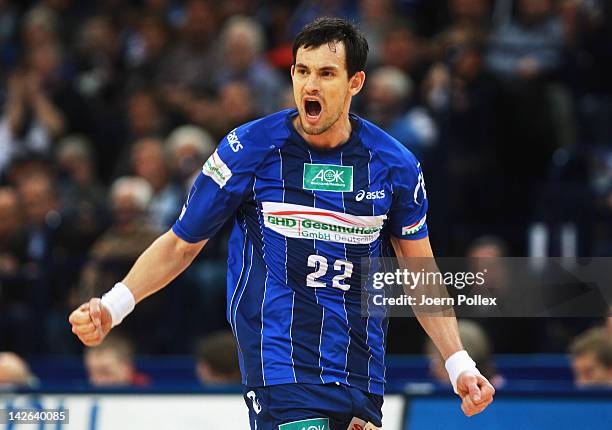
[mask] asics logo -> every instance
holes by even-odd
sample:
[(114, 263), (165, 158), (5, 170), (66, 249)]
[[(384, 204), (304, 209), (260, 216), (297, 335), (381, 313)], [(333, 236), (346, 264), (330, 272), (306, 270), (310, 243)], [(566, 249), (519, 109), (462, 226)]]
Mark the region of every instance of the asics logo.
[(365, 190), (361, 190), (355, 195), (355, 200), (359, 202), (365, 199), (366, 200), (370, 200), (381, 199), (385, 198), (385, 190), (371, 191), (366, 192)]

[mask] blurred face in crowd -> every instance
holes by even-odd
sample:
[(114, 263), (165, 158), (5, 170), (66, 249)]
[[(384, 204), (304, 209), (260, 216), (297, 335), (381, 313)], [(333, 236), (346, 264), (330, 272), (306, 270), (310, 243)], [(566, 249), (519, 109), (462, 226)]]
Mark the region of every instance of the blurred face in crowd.
[(72, 180), (82, 186), (86, 186), (91, 183), (94, 177), (94, 169), (90, 158), (81, 156), (73, 151), (67, 151), (59, 156), (57, 160), (59, 168), (64, 172), (69, 175)]
[(227, 34), (227, 39), (225, 40), (224, 53), (224, 60), (228, 67), (240, 72), (245, 71), (255, 61), (257, 53), (257, 49), (255, 46), (250, 33), (239, 28), (237, 28)]
[(451, 9), (456, 17), (471, 20), (478, 20), (482, 19), (487, 16), (489, 5), (489, 0), (451, 0)]
[(139, 92), (132, 95), (128, 102), (128, 117), (131, 130), (136, 135), (143, 135), (149, 133), (153, 133), (159, 125), (160, 119), (160, 113), (155, 99), (152, 94), (145, 92)]
[(30, 378), (30, 372), (27, 365), (20, 357), (13, 353), (8, 352), (0, 353), (0, 386), (4, 384), (17, 385), (26, 385)]
[(387, 112), (388, 113), (394, 112), (401, 106), (401, 95), (396, 92), (394, 87), (387, 77), (382, 74), (374, 73), (371, 78), (367, 88), (366, 94), (369, 108), (374, 112), (379, 113)]
[(29, 63), (32, 70), (42, 78), (51, 76), (55, 72), (57, 71), (61, 64), (61, 56), (60, 47), (52, 42), (46, 42), (31, 48), (29, 52)]
[(10, 235), (20, 228), (21, 223), (20, 218), (18, 199), (17, 193), (11, 188), (5, 187), (0, 189), (0, 238)]
[(248, 85), (240, 82), (233, 82), (223, 86), (220, 91), (220, 100), (222, 111), (225, 113), (227, 121), (233, 124), (238, 124), (242, 122), (250, 120), (255, 114), (255, 108), (252, 101), (253, 97), (252, 93)]
[(200, 44), (208, 42), (211, 36), (216, 30), (216, 21), (213, 10), (212, 11), (210, 2), (199, 0), (193, 0), (188, 3), (186, 7), (186, 13), (185, 22), (183, 27), (183, 31), (188, 41), (193, 44)]
[(56, 40), (57, 36), (55, 28), (55, 18), (54, 14), (42, 8), (38, 8), (26, 16), (24, 24), (23, 23), (22, 37), (24, 41), (24, 45), (29, 49), (35, 48), (41, 44)]
[(110, 349), (104, 349), (100, 350), (91, 350), (86, 353), (85, 358), (85, 364), (88, 374), (89, 381), (92, 385), (100, 387), (111, 386), (122, 386), (131, 385), (133, 373), (133, 366), (128, 362), (120, 357), (118, 353)]
[(24, 211), (28, 222), (34, 225), (44, 225), (48, 213), (56, 209), (57, 204), (54, 190), (53, 189), (50, 180), (47, 176), (39, 175), (25, 179), (19, 186), (19, 192)]
[(389, 16), (391, 9), (391, 4), (390, 0), (360, 0), (360, 9), (361, 13), (366, 19), (370, 21), (379, 22), (385, 19)]
[(539, 20), (547, 16), (551, 11), (552, 7), (551, 0), (520, 0), (519, 5), (520, 14), (526, 22), (531, 22)]
[(83, 42), (86, 49), (91, 50), (88, 52), (103, 52), (109, 55), (114, 55), (117, 51), (118, 47), (117, 40), (117, 35), (109, 21), (105, 17), (98, 16), (87, 21), (83, 33)]
[(168, 35), (164, 26), (163, 23), (153, 18), (148, 17), (143, 20), (141, 24), (140, 31), (142, 37), (144, 41), (146, 52), (148, 57), (154, 57), (161, 53), (167, 43)]
[(153, 138), (148, 138), (139, 141), (134, 148), (132, 154), (132, 164), (134, 173), (148, 181), (156, 191), (160, 190), (167, 183), (167, 168), (164, 160), (163, 145), (161, 140)]
[(365, 79), (365, 72), (358, 72), (353, 76), (349, 78), (346, 66), (346, 53), (344, 43), (338, 42), (307, 48), (301, 47), (297, 50), (295, 64), (291, 70), (293, 85), (294, 97), (298, 109), (301, 126), (305, 133), (311, 135), (319, 135), (325, 132), (338, 123), (340, 118), (348, 115), (351, 98), (360, 91)]
[(385, 36), (383, 44), (383, 64), (396, 67), (406, 70), (407, 71), (417, 63), (420, 49), (418, 40), (410, 30), (405, 28), (396, 28), (391, 31)]
[[(508, 283), (509, 277), (508, 268), (503, 260), (504, 252), (500, 247), (492, 243), (488, 244), (483, 244), (475, 246), (468, 250), (467, 256), (470, 260), (471, 271), (476, 272), (486, 272), (485, 283), (485, 287), (491, 290), (500, 290), (509, 287)], [(500, 294), (498, 292), (493, 294)]]
[(112, 204), (113, 216), (116, 224), (123, 226), (131, 225), (134, 222), (139, 220), (143, 212), (138, 204), (137, 197), (129, 190), (119, 190), (112, 197)]
[(607, 367), (599, 361), (595, 352), (590, 351), (572, 357), (572, 366), (576, 385), (581, 386), (612, 386), (612, 367)]

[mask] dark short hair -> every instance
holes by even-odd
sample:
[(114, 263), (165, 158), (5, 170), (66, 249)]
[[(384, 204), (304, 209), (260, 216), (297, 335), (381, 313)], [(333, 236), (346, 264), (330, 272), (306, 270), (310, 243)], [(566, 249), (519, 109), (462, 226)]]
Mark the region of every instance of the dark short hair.
[(346, 66), (349, 78), (356, 73), (365, 69), (369, 47), (366, 38), (356, 26), (349, 21), (338, 18), (323, 17), (317, 19), (303, 28), (296, 37), (294, 41), (292, 50), (293, 54), (293, 64), (295, 65), (297, 52), (300, 47), (307, 48), (311, 47), (316, 48), (327, 43), (341, 42), (345, 45), (346, 59)]

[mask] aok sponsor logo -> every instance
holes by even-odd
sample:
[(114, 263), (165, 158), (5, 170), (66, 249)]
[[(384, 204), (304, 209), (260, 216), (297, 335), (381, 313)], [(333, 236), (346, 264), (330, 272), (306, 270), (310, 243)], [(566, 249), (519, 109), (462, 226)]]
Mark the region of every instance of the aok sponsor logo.
[(304, 163), (303, 188), (310, 190), (330, 191), (335, 192), (351, 192), (353, 189), (353, 166), (346, 166), (326, 164), (316, 164)]
[(321, 240), (341, 243), (364, 244), (373, 243), (379, 236), (386, 216), (357, 216), (298, 205), (264, 202), (263, 205), (265, 226), (286, 237)]

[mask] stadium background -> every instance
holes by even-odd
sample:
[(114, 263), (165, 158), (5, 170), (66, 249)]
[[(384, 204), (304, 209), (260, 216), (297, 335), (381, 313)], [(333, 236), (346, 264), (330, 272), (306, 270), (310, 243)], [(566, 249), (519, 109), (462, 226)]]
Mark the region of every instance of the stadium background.
[[(610, 256), (612, 245), (612, 5), (606, 0), (448, 0), (276, 1), (66, 0), (16, 1), (0, 0), (0, 350), (13, 351), (26, 359), (39, 379), (38, 389), (87, 390), (81, 347), (70, 331), (66, 318), (71, 309), (91, 296), (101, 294), (124, 275), (141, 251), (176, 219), (193, 178), (218, 141), (237, 125), (292, 104), (289, 72), (292, 38), (304, 24), (321, 15), (349, 17), (357, 22), (368, 37), (370, 49), (365, 90), (354, 101), (353, 110), (384, 128), (417, 155), (423, 165), (430, 204), (428, 223), (436, 256), (468, 256), (480, 245), (491, 245), (500, 256)], [(207, 246), (195, 263), (175, 283), (142, 304), (120, 329), (135, 345), (138, 367), (151, 377), (153, 391), (166, 385), (197, 385), (191, 356), (199, 338), (225, 328), (226, 226)], [(533, 319), (498, 320), (483, 324), (501, 373), (521, 393), (540, 393), (542, 378), (578, 403), (586, 399), (573, 393), (567, 348), (575, 336), (604, 319)], [(392, 390), (403, 391), (405, 382), (431, 382), (424, 354), (425, 336), (413, 319), (393, 320), (387, 348), (393, 357), (389, 377)], [(609, 394), (602, 403), (610, 412)]]

